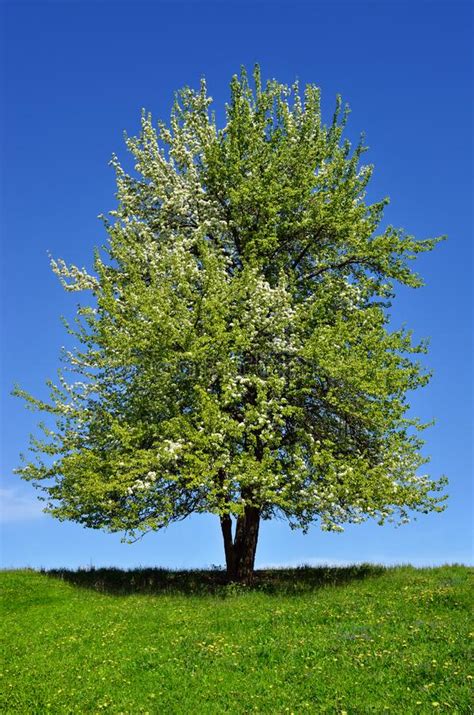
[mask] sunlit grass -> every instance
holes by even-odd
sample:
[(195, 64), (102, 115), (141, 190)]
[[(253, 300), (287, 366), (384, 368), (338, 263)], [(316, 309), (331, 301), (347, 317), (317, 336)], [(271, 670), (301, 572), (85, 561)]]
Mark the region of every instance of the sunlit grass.
[(471, 712), (469, 659), (470, 619), (472, 571), (462, 566), (425, 569), (360, 566), (344, 569), (322, 568), (259, 572), (253, 589), (225, 585), (222, 572), (173, 572), (149, 569), (126, 572), (117, 570), (61, 571), (54, 572), (12, 571), (0, 573), (3, 593), (3, 666), (1, 712), (10, 713), (212, 713), (382, 713)]

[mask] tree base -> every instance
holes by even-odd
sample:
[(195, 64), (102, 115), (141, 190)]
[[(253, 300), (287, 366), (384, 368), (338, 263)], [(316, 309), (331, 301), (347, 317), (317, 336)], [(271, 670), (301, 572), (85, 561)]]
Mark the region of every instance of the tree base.
[(243, 514), (238, 517), (234, 538), (232, 534), (232, 520), (229, 514), (221, 516), (221, 525), (224, 541), (228, 582), (232, 582), (244, 585), (251, 585), (253, 580), (255, 559), (259, 528), (260, 512), (256, 507), (246, 506)]

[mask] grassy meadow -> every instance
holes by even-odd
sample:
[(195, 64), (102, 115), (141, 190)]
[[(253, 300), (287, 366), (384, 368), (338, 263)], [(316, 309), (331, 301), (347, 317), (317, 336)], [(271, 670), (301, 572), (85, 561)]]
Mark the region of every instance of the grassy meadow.
[(0, 712), (30, 715), (42, 713), (186, 714), (215, 713), (337, 713), (341, 715), (372, 713), (471, 713), (471, 676), (468, 649), (474, 628), (469, 614), (472, 601), (472, 570), (460, 565), (421, 570), (410, 567), (387, 568), (364, 565), (345, 568), (311, 568), (258, 572), (253, 588), (225, 586), (222, 571), (176, 572), (153, 569), (122, 571), (110, 569), (76, 571), (1, 571), (2, 600), (2, 661)]

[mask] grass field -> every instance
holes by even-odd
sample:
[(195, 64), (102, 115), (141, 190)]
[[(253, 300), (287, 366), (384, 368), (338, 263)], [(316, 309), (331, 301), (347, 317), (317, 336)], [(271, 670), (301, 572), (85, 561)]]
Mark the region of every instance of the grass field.
[(428, 569), (359, 566), (348, 568), (306, 568), (258, 573), (253, 589), (224, 586), (221, 571), (191, 572), (95, 570), (72, 572), (3, 571), (0, 575), (3, 596), (2, 649), (4, 663), (0, 709), (1, 713), (123, 713), (178, 714), (221, 713), (396, 713), (472, 713), (468, 647), (474, 633), (470, 617), (472, 571), (462, 565)]

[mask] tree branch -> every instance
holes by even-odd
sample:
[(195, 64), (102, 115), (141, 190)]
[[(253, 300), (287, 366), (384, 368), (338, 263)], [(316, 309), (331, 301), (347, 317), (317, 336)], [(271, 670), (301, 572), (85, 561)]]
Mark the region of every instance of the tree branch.
[(369, 266), (371, 265), (371, 261), (369, 259), (359, 258), (355, 256), (352, 256), (338, 263), (325, 266), (313, 272), (308, 275), (304, 276), (304, 279), (307, 280), (314, 278), (324, 273), (329, 270), (335, 270), (340, 269), (352, 264), (365, 264)]

